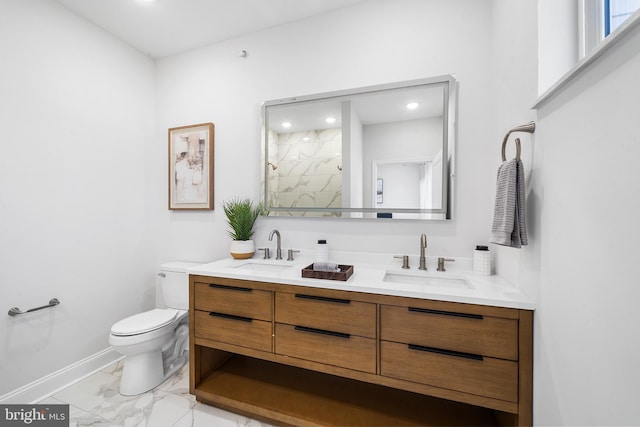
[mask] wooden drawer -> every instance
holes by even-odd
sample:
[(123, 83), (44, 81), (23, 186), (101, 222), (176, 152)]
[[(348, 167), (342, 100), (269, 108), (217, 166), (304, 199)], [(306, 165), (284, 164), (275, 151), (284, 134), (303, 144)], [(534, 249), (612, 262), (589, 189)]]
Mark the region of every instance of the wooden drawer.
[(411, 308), (395, 306), (381, 305), (381, 340), (425, 346), (512, 360), (518, 360), (518, 320), (509, 319), (418, 308)]
[(195, 318), (194, 332), (196, 337), (203, 338), (230, 344), (271, 352), (272, 350), (272, 322), (265, 321), (226, 315), (214, 312), (196, 311), (194, 312)]
[(276, 329), (275, 352), (278, 354), (366, 372), (376, 373), (376, 340), (342, 333), (276, 323)]
[(256, 290), (248, 287), (201, 283), (195, 283), (195, 309), (205, 311), (222, 313), (268, 321), (272, 321), (272, 291)]
[(463, 355), (445, 354), (438, 354), (436, 349), (412, 346), (405, 344), (381, 341), (381, 375), (435, 386), (458, 391), (514, 402), (518, 402), (518, 362), (484, 357), (477, 360), (467, 358)]
[(277, 292), (275, 302), (276, 322), (309, 327), (332, 331), (338, 331), (352, 335), (371, 338), (376, 338), (376, 304), (366, 303), (344, 299), (327, 297), (301, 293), (294, 294)]

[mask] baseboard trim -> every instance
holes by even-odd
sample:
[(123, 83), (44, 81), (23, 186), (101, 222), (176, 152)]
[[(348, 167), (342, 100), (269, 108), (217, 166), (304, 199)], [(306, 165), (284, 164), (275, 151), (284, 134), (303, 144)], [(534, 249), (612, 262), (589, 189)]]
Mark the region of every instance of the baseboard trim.
[(0, 396), (0, 404), (34, 404), (54, 394), (60, 390), (68, 386), (85, 378), (95, 372), (100, 370), (124, 357), (110, 347), (61, 369), (23, 386), (4, 395)]

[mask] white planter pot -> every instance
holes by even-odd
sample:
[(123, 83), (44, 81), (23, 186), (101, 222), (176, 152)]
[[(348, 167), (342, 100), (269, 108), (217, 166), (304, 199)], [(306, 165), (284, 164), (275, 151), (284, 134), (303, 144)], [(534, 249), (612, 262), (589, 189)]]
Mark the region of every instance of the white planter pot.
[(253, 240), (243, 241), (235, 240), (231, 242), (230, 249), (231, 256), (236, 259), (246, 259), (250, 258), (254, 255), (255, 251), (255, 245)]

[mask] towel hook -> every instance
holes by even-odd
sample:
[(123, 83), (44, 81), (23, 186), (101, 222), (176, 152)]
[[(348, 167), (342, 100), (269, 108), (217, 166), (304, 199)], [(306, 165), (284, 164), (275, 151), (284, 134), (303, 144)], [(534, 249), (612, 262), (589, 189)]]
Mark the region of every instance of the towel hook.
[[(535, 131), (535, 122), (532, 121), (526, 124), (518, 126), (508, 131), (503, 140), (502, 147), (502, 160), (506, 162), (506, 144), (511, 133), (515, 132), (519, 132), (534, 133)], [(521, 146), (520, 139), (516, 137), (515, 143), (516, 141), (516, 159), (520, 161), (521, 150)]]

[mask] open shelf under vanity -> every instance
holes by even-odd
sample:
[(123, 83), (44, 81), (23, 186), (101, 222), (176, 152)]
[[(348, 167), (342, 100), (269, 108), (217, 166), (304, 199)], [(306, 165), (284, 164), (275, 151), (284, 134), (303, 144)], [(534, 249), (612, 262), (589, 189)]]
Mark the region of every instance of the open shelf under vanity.
[(382, 386), (239, 355), (234, 355), (202, 381), (196, 390), (197, 399), (231, 411), (281, 425), (310, 426), (443, 426), (447, 425), (470, 426), (495, 426), (498, 422), (493, 410)]

